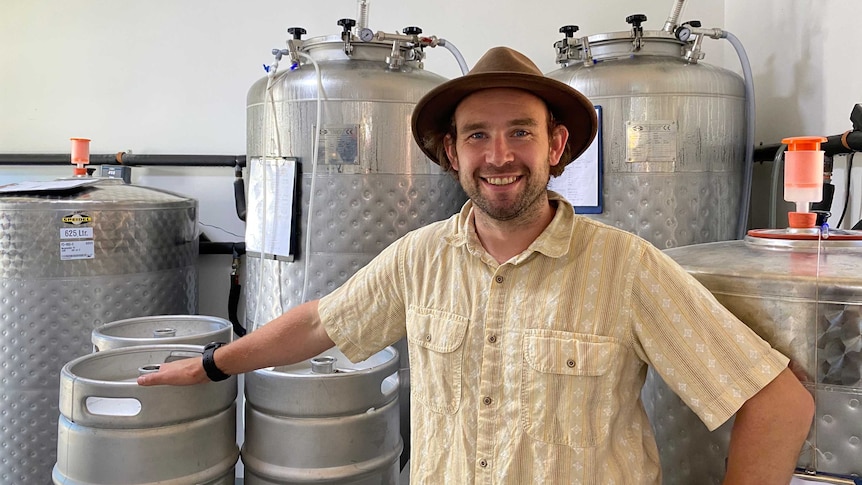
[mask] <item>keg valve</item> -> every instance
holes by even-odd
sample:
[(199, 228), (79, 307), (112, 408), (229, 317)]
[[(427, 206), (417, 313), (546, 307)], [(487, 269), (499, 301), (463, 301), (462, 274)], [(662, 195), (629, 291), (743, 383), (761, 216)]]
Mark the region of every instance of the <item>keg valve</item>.
[(335, 365), (337, 360), (335, 357), (327, 356), (311, 358), (311, 369), (312, 373), (319, 374), (332, 374), (336, 372)]

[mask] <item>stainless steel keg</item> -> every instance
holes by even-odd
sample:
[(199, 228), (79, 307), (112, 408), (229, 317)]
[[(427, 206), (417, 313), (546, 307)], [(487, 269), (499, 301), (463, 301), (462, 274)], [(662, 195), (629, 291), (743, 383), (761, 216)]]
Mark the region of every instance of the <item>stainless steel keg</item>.
[(176, 484), (233, 485), (239, 452), (236, 442), (236, 414), (237, 378), (232, 377), (224, 381), (190, 386), (138, 386), (135, 380), (141, 373), (154, 371), (162, 363), (201, 355), (202, 347), (187, 345), (159, 345), (121, 348), (94, 353), (71, 361), (63, 367), (60, 378), (60, 416), (58, 429), (57, 462), (53, 470), (53, 482), (57, 485)]
[(161, 315), (157, 316), (140, 317), (120, 320), (103, 325), (93, 330), (92, 335), (92, 341), (95, 351), (99, 351), (133, 346), (148, 345), (169, 345), (174, 344), (205, 345), (212, 342), (230, 342), (233, 334), (233, 328), (231, 322), (222, 318), (210, 316), (196, 315)]
[(245, 375), (246, 412), (244, 441), (242, 452), (245, 485), (339, 484), (344, 485), (398, 485), (399, 457), (403, 444), (399, 433), (398, 380), (399, 356), (392, 346), (364, 361), (354, 365), (341, 353), (333, 349), (300, 364), (260, 370)]

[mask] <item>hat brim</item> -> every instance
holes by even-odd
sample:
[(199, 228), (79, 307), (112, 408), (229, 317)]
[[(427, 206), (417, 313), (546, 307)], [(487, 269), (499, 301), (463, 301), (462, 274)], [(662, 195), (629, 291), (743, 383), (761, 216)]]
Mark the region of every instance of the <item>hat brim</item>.
[(570, 148), (571, 160), (560, 160), (560, 166), (565, 166), (583, 153), (589, 146), (597, 133), (597, 118), (594, 106), (584, 95), (567, 84), (544, 76), (513, 72), (486, 72), (459, 77), (437, 86), (420, 99), (414, 109), (411, 122), (413, 136), (420, 148), (433, 162), (440, 164), (434, 147), (427, 147), (424, 138), (430, 133), (443, 133), (447, 132), (455, 110), (460, 102), (469, 95), (480, 90), (496, 88), (512, 88), (527, 91), (544, 100), (558, 122), (567, 127), (569, 137), (567, 143)]

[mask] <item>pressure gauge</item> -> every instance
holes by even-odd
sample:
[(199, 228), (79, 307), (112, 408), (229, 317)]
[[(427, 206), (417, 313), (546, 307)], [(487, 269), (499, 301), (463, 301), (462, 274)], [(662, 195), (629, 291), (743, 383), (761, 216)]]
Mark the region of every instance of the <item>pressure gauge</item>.
[(692, 33), (691, 29), (685, 25), (677, 28), (676, 32), (675, 32), (677, 39), (683, 42), (687, 42), (690, 38)]
[(375, 35), (373, 31), (371, 29), (367, 28), (363, 28), (359, 31), (358, 35), (361, 40), (365, 42), (368, 42), (374, 39)]

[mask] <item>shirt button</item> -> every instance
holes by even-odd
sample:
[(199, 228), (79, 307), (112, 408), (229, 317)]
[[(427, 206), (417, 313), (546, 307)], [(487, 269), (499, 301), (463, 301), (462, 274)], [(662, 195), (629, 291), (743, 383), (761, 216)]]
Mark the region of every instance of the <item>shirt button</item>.
[(491, 405), (493, 401), (492, 398), (486, 396), (486, 397), (483, 398), (483, 403), (486, 405)]
[(574, 360), (573, 359), (569, 359), (568, 361), (567, 359), (566, 365), (571, 368), (574, 368), (576, 364)]
[(495, 277), (495, 281), (499, 284), (503, 283), (504, 281), (504, 277), (499, 275)]
[(429, 334), (428, 333), (425, 337), (425, 340), (428, 342), (430, 342), (432, 339), (431, 335)]
[(488, 466), (488, 462), (484, 459), (481, 459), (479, 462), (479, 466), (483, 468), (485, 468)]
[(494, 344), (492, 343), (496, 343), (497, 339), (498, 338), (494, 335), (490, 335), (488, 338), (488, 342)]

